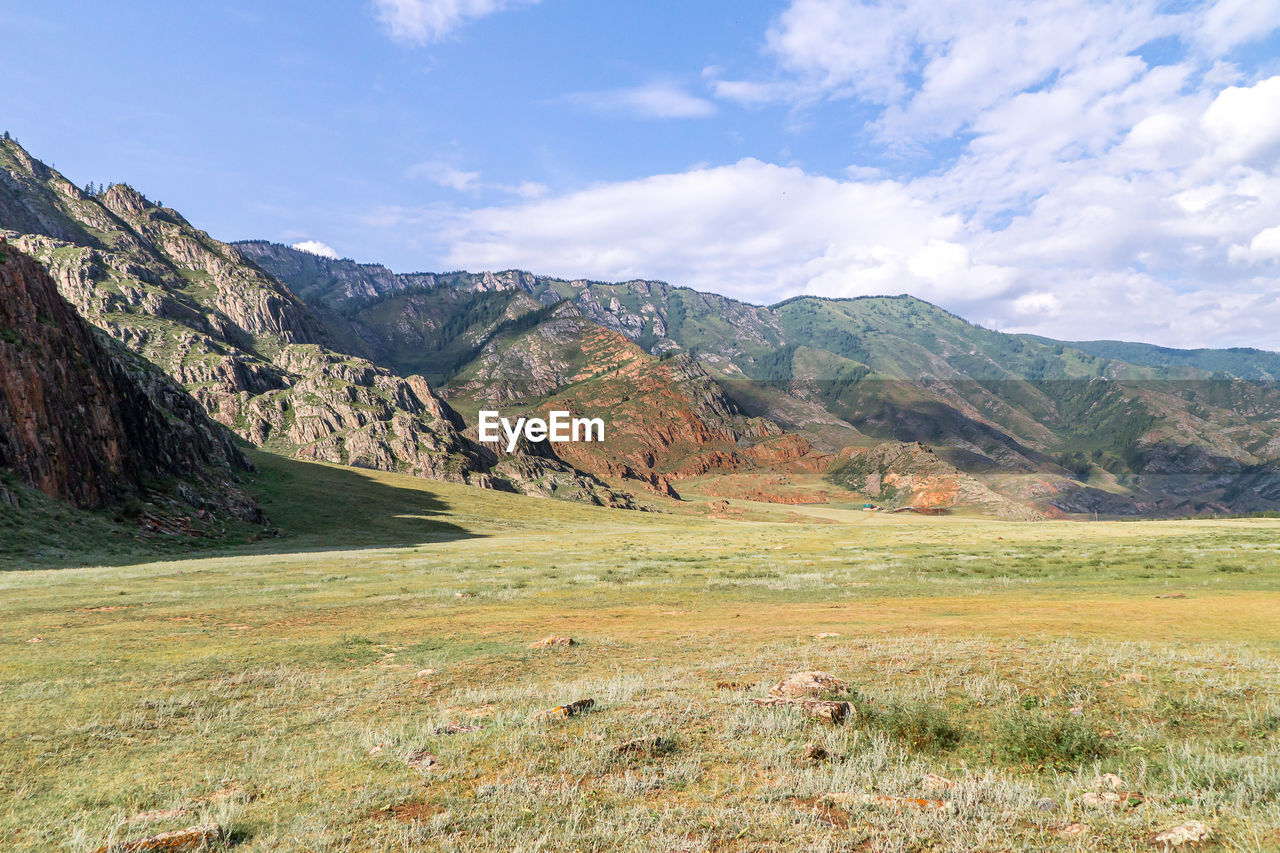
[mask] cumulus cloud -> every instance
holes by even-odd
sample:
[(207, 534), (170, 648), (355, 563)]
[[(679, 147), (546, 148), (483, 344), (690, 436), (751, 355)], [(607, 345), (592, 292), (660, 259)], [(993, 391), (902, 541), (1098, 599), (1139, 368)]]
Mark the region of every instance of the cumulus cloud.
[(1252, 263), (1262, 262), (1280, 259), (1280, 225), (1262, 230), (1254, 236), (1247, 245), (1235, 245), (1231, 247), (1229, 254), (1230, 259), (1235, 262)]
[[(1275, 279), (1260, 278), (1254, 267), (1280, 257), (1280, 170), (1250, 142), (1251, 163), (1239, 163), (1241, 141), (1270, 138), (1250, 125), (1225, 135), (1214, 132), (1223, 100), (1264, 98), (1280, 77), (1212, 96), (1180, 93), (1180, 74), (1165, 80), (1121, 74), (1103, 97), (1031, 92), (1027, 109), (1041, 124), (1041, 139), (1027, 132), (1021, 111), (997, 112), (952, 167), (938, 175), (889, 180), (855, 168), (842, 180), (754, 160), (590, 187), (569, 194), (464, 212), (445, 229), (449, 265), (474, 268), (522, 268), (600, 279), (651, 277), (766, 303), (800, 293), (841, 296), (910, 292), (995, 327), (1075, 338), (1123, 337), (1186, 345), (1221, 343), (1280, 346), (1280, 310)], [(1222, 169), (1224, 156), (1237, 165)]]
[(515, 206), (485, 208), (465, 214), (450, 232), (449, 264), (472, 268), (521, 267), (599, 279), (663, 278), (679, 284), (766, 301), (810, 290), (836, 295), (911, 291), (928, 299), (964, 300), (976, 293), (995, 295), (1006, 285), (1004, 271), (973, 263), (964, 247), (953, 241), (962, 234), (961, 219), (913, 196), (906, 186), (893, 182), (842, 181), (747, 158), (735, 164), (597, 186), (566, 195)]
[(1218, 145), (1219, 152), (1226, 160), (1234, 162), (1248, 161), (1275, 154), (1280, 145), (1280, 75), (1250, 87), (1229, 87), (1220, 93), (1202, 117), (1202, 124)]
[(411, 43), (424, 43), (438, 41), (466, 23), (512, 7), (536, 3), (540, 0), (373, 0), (374, 14), (394, 40)]
[[(838, 178), (754, 159), (586, 187), (554, 196), (541, 191), (477, 208), (425, 214), (450, 266), (520, 269), (602, 279), (656, 278), (765, 303), (802, 293), (836, 296), (910, 292), (986, 325), (1069, 338), (1130, 338), (1175, 345), (1280, 345), (1280, 77), (1249, 76), (1226, 52), (1272, 33), (1280, 22), (1275, 0), (1166, 4), (1151, 0), (998, 0), (977, 6), (960, 0), (792, 0), (765, 35), (774, 68), (755, 79), (731, 80), (713, 66), (703, 75), (716, 98), (752, 108), (778, 102), (799, 111), (820, 102), (843, 102), (873, 116), (861, 141), (898, 155), (945, 140), (953, 154), (920, 172), (851, 162)], [(588, 107), (654, 117), (697, 117), (715, 107), (672, 83), (572, 96)], [(486, 186), (478, 174), (436, 172), (434, 179), (467, 192)], [(1156, 38), (1165, 39), (1160, 60), (1143, 58)]]
[(580, 92), (565, 96), (564, 100), (599, 112), (624, 114), (642, 118), (670, 119), (681, 118), (704, 118), (713, 115), (717, 109), (711, 101), (692, 94), (675, 84), (668, 82), (654, 82), (643, 86), (592, 92)]
[(322, 242), (313, 240), (305, 240), (292, 245), (292, 248), (330, 259), (339, 259), (338, 253), (330, 246)]

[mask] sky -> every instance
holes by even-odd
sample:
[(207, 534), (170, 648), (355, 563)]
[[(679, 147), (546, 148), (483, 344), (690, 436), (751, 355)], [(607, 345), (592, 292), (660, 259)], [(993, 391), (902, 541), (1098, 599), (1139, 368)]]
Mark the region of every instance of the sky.
[(804, 293), (835, 297), (911, 293), (988, 327), (1073, 340), (1111, 338), (1180, 346), (1254, 346), (1280, 350), (1280, 0), (1197, 2), (749, 0), (353, 0), (349, 2), (0, 2), (6, 54), (0, 65), (0, 126), (78, 183), (126, 181), (222, 240), (267, 239), (407, 272), (517, 268), (566, 278), (657, 279), (766, 304)]

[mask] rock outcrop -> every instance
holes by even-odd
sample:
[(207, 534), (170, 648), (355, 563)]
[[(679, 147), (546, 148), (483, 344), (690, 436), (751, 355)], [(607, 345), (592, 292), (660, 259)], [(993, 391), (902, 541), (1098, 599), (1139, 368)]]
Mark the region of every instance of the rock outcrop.
[(976, 506), (1001, 517), (1028, 520), (1042, 519), (1043, 515), (1026, 504), (1009, 499), (997, 493), (975, 478), (962, 472), (938, 456), (931, 448), (919, 443), (884, 442), (869, 448), (846, 448), (834, 459), (828, 478), (831, 482), (874, 499), (891, 508), (909, 507), (921, 510), (942, 510), (960, 506)]
[[(0, 233), (46, 266), (61, 292), (83, 317), (178, 381), (214, 419), (253, 444), (295, 457), (415, 474), (424, 477), (530, 493), (585, 498), (608, 505), (624, 503), (601, 485), (577, 475), (567, 464), (508, 464), (500, 471), (489, 470), (498, 460), (462, 435), (462, 421), (419, 375), (396, 373), (361, 356), (367, 347), (340, 325), (327, 324), (286, 286), (259, 268), (236, 247), (215, 240), (173, 210), (154, 203), (129, 186), (119, 183), (102, 192), (86, 193), (6, 139), (0, 146)], [(378, 294), (367, 288), (351, 296)]]
[(0, 240), (0, 430), (0, 468), (8, 470), (22, 482), (81, 508), (98, 508), (164, 491), (197, 509), (217, 511), (248, 522), (263, 522), (261, 509), (235, 482), (236, 474), (252, 469), (226, 430), (211, 422), (196, 402), (171, 381), (94, 331), (59, 294), (55, 283), (39, 263)]

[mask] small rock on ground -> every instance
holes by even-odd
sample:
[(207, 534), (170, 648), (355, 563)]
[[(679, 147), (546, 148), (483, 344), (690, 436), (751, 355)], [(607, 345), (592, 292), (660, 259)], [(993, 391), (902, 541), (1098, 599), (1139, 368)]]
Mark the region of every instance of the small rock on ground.
[(1184, 599), (1188, 596), (1182, 592), (1168, 592), (1166, 593), (1162, 593), (1155, 596), (1158, 599)]
[(425, 770), (429, 769), (437, 765), (438, 759), (432, 754), (424, 750), (420, 750), (414, 752), (407, 757), (406, 762), (409, 766), (416, 769)]
[(157, 834), (130, 842), (122, 842), (97, 848), (93, 853), (187, 853), (187, 851), (200, 851), (208, 849), (222, 839), (224, 834), (222, 828), (214, 823), (189, 827), (185, 829)]
[(1041, 798), (1035, 802), (1035, 807), (1038, 811), (1045, 812), (1053, 812), (1058, 810), (1059, 808), (1058, 804), (1053, 799), (1047, 798)]
[(543, 649), (555, 647), (569, 647), (579, 644), (575, 640), (569, 637), (552, 635), (539, 640), (529, 645), (529, 649)]
[(829, 693), (842, 693), (848, 690), (847, 682), (829, 673), (821, 671), (806, 671), (792, 674), (781, 680), (770, 689), (770, 696), (781, 698), (816, 698)]
[(1171, 827), (1156, 834), (1152, 839), (1153, 843), (1162, 846), (1166, 849), (1177, 847), (1187, 844), (1193, 844), (1210, 839), (1213, 834), (1213, 830), (1205, 824), (1196, 820), (1191, 820), (1179, 825)]
[(843, 723), (854, 715), (854, 710), (851, 703), (807, 698), (790, 698), (771, 696), (751, 699), (753, 703), (762, 706), (774, 706), (778, 705), (798, 708), (811, 717), (827, 723), (838, 725)]

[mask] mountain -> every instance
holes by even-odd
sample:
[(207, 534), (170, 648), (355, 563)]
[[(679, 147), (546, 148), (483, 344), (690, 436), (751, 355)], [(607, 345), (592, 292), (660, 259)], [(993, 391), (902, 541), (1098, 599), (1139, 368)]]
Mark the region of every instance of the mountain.
[(179, 382), (214, 419), (251, 443), (287, 455), (536, 494), (556, 492), (607, 505), (626, 505), (628, 500), (544, 451), (495, 473), (498, 455), (464, 437), (462, 421), (422, 377), (372, 363), (340, 324), (328, 323), (284, 284), (255, 265), (238, 250), (197, 229), (174, 210), (151, 201), (126, 184), (80, 189), (7, 138), (0, 145), (0, 234), (47, 266), (62, 293), (84, 318)]
[(238, 483), (238, 477), (252, 468), (226, 429), (210, 421), (196, 402), (160, 372), (94, 331), (59, 294), (55, 284), (41, 264), (0, 240), (0, 432), (0, 472), (11, 478), (9, 487), (0, 480), (0, 502), (19, 509), (23, 501), (13, 486), (16, 482), (83, 509), (98, 509), (128, 502), (147, 502), (151, 525), (162, 527), (177, 525), (197, 531), (227, 517), (254, 524), (266, 523), (259, 505)]
[[(213, 418), (255, 445), (290, 455), (616, 506), (635, 506), (632, 494), (800, 501), (806, 498), (967, 505), (1010, 516), (1062, 513), (1172, 515), (1248, 512), (1280, 509), (1280, 394), (1275, 381), (1280, 356), (1253, 350), (1182, 351), (1114, 342), (1065, 342), (986, 330), (925, 302), (907, 296), (840, 299), (802, 297), (765, 307), (655, 281), (601, 282), (549, 278), (518, 271), (395, 274), (384, 267), (331, 259), (265, 242), (222, 243), (124, 184), (81, 190), (7, 139), (0, 147), (0, 230), (45, 265), (81, 315), (182, 384)], [(477, 441), (475, 414), (486, 406), (517, 416), (562, 409), (603, 418), (611, 425), (604, 442), (572, 445), (520, 444), (513, 453)]]
[(712, 380), (736, 417), (756, 420), (811, 445), (814, 454), (887, 442), (930, 445), (939, 459), (1005, 498), (1054, 512), (1163, 515), (1259, 511), (1277, 508), (1280, 392), (1273, 380), (1280, 356), (1255, 350), (1174, 351), (1140, 344), (1077, 344), (983, 329), (924, 301), (905, 296), (838, 299), (803, 297), (764, 307), (650, 280), (610, 283), (554, 279), (521, 272), (394, 275), (384, 267), (324, 258), (256, 240), (237, 245), (245, 254), (292, 286), (382, 365), (430, 376), (447, 400), (522, 403), (536, 408), (569, 395), (584, 378), (576, 364), (604, 329), (658, 360), (678, 353), (699, 377)]

